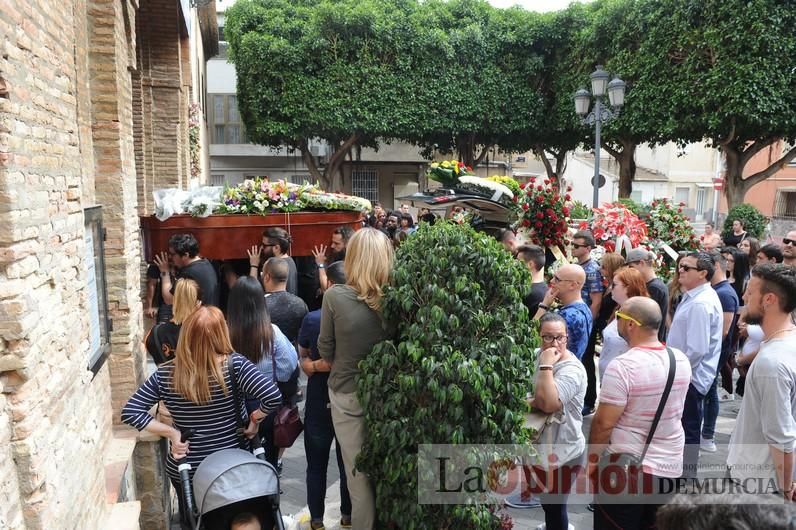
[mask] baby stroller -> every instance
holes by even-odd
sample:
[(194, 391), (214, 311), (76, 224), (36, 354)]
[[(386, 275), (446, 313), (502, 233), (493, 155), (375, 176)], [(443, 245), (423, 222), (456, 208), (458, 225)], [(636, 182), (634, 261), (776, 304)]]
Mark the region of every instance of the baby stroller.
[(185, 464), (180, 466), (180, 474), (185, 504), (188, 508), (189, 520), (193, 530), (228, 530), (234, 517), (239, 513), (246, 512), (254, 514), (259, 520), (263, 529), (285, 530), (279, 506), (279, 476), (273, 466), (264, 460), (264, 453), (261, 446), (255, 447), (254, 454), (241, 449), (225, 449), (210, 455), (199, 465), (193, 478), (193, 489), (188, 478), (189, 465)]

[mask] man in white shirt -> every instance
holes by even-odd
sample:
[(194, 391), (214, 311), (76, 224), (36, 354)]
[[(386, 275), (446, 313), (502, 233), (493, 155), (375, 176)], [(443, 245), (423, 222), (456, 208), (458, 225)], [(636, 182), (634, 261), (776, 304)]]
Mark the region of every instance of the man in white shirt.
[(721, 350), (723, 318), (720, 300), (710, 283), (715, 271), (714, 259), (706, 252), (692, 252), (681, 259), (679, 266), (679, 279), (681, 287), (686, 291), (674, 315), (668, 335), (667, 345), (683, 352), (689, 360), (692, 368), (692, 377), (686, 398), (682, 420), (686, 445), (683, 458), (683, 477), (696, 479), (699, 456), (701, 430), (704, 410), (704, 399), (716, 376)]
[(745, 321), (750, 325), (760, 324), (765, 337), (747, 375), (744, 397), (731, 440), (727, 462), (732, 478), (742, 480), (751, 478), (764, 481), (764, 487), (775, 479), (777, 488), (787, 501), (796, 500), (794, 464), (794, 451), (796, 447), (796, 359), (793, 345), (796, 338), (796, 329), (790, 316), (796, 307), (796, 268), (780, 264), (762, 264), (754, 268), (744, 296), (746, 307)]

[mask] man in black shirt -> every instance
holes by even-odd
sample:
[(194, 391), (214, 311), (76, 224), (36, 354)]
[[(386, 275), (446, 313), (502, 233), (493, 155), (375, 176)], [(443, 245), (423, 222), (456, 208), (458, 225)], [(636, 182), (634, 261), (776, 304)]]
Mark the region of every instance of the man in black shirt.
[[(219, 306), (218, 276), (212, 264), (207, 260), (199, 256), (199, 244), (192, 234), (176, 234), (169, 239), (168, 260), (164, 260), (162, 255), (155, 260), (161, 272), (161, 280), (166, 287), (171, 282), (168, 271), (169, 259), (177, 268), (177, 278), (190, 278), (198, 283), (202, 296), (201, 301), (204, 306)], [(173, 295), (174, 287), (172, 284), (169, 288), (169, 293)], [(171, 299), (165, 301), (171, 304)]]
[(300, 298), (286, 291), (286, 287), (289, 269), (286, 259), (274, 257), (266, 261), (263, 271), (263, 283), (266, 294), (266, 304), (272, 323), (278, 327), (291, 343), (296, 344), (302, 321), (308, 310), (306, 303)]
[(541, 247), (532, 244), (517, 246), (517, 258), (524, 262), (531, 274), (532, 278), (531, 292), (524, 298), (524, 304), (528, 307), (529, 313), (529, 317), (533, 318), (538, 310), (538, 307), (544, 298), (547, 288), (544, 276), (545, 252)]
[[(641, 248), (637, 248), (629, 251), (626, 257), (625, 264), (639, 271), (645, 280), (647, 289), (651, 298), (654, 299), (660, 308), (663, 315), (668, 314), (668, 290), (665, 284), (655, 275), (655, 256), (650, 252)], [(664, 343), (666, 336), (665, 318), (662, 320), (658, 334), (658, 340)]]
[(263, 261), (275, 257), (282, 258), (287, 262), (289, 269), (286, 284), (286, 289), (290, 294), (298, 295), (298, 274), (296, 264), (292, 257), (288, 254), (292, 238), (290, 234), (282, 228), (278, 227), (269, 227), (263, 231), (262, 238), (262, 245), (258, 247), (256, 246), (247, 252), (250, 260), (250, 275), (259, 279), (259, 268)]

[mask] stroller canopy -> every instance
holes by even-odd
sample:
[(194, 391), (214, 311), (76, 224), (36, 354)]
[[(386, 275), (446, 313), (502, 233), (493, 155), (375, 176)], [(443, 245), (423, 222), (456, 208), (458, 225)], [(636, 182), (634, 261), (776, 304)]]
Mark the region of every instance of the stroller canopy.
[(258, 459), (248, 452), (241, 449), (225, 449), (209, 455), (198, 467), (193, 478), (194, 495), (200, 515), (214, 510), (241, 501), (264, 496), (279, 495), (278, 474), (268, 462)]

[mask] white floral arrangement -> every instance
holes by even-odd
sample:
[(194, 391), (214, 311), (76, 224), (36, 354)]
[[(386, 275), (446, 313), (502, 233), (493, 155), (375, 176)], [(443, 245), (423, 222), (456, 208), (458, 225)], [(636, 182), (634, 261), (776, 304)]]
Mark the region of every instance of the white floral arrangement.
[(460, 184), (464, 184), (465, 189), (469, 186), (477, 188), (483, 188), (485, 193), (492, 194), (492, 200), (497, 201), (504, 197), (509, 200), (513, 200), (514, 196), (513, 192), (506, 186), (495, 181), (473, 176), (460, 176), (458, 180)]

